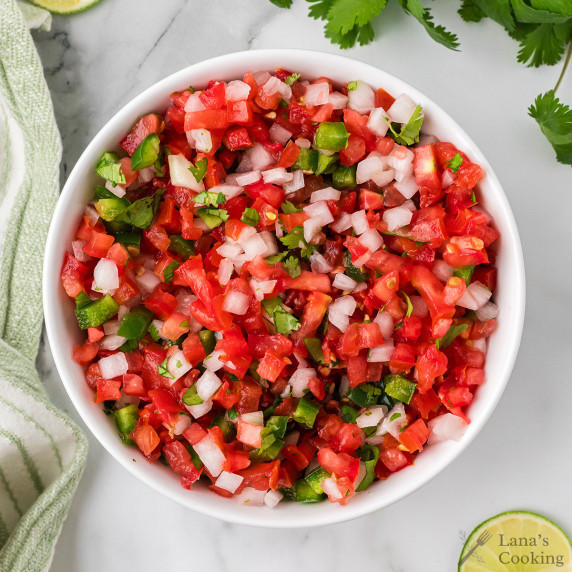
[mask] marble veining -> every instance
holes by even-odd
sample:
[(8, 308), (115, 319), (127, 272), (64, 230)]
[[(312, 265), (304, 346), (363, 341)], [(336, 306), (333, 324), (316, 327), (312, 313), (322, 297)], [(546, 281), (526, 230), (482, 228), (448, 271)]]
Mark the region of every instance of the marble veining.
[[(572, 505), (569, 490), (572, 467), (562, 436), (572, 432), (568, 359), (572, 313), (569, 301), (570, 258), (564, 249), (569, 242), (570, 168), (555, 164), (552, 152), (525, 111), (544, 84), (548, 90), (559, 72), (550, 68), (530, 71), (515, 62), (517, 47), (496, 24), (464, 25), (444, 0), (434, 2), (437, 18), (460, 35), (463, 52), (452, 53), (428, 39), (413, 18), (404, 18), (395, 2), (389, 6), (383, 22), (376, 22), (377, 42), (348, 51), (348, 55), (386, 69), (419, 88), (450, 112), (479, 144), (503, 182), (520, 228), (528, 272), (528, 315), (520, 355), (505, 395), (485, 429), (460, 458), (424, 488), (391, 507), (352, 522), (315, 529), (280, 531), (231, 525), (189, 511), (160, 496), (122, 469), (91, 436), (87, 468), (57, 546), (52, 570), (81, 572), (207, 568), (217, 572), (314, 570), (336, 572), (358, 569), (391, 572), (452, 572), (466, 535), (482, 520), (504, 510), (523, 508), (541, 511), (572, 532)], [(307, 3), (296, 0), (291, 11), (281, 11), (266, 0), (168, 0), (103, 0), (96, 7), (73, 17), (55, 17), (52, 31), (33, 33), (45, 68), (63, 141), (62, 183), (90, 139), (121, 106), (157, 80), (196, 61), (232, 51), (272, 47), (302, 47), (337, 52), (323, 36), (320, 24), (306, 17)], [(62, 386), (44, 337), (37, 364), (52, 400), (83, 426)], [(560, 88), (565, 99), (572, 100), (572, 76)]]

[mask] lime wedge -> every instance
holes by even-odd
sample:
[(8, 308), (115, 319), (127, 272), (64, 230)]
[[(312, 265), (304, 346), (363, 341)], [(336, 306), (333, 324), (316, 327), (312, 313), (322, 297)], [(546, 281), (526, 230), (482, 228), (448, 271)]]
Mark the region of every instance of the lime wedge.
[(100, 0), (30, 0), (31, 3), (37, 6), (47, 9), (49, 12), (57, 14), (69, 14), (82, 11), (96, 4)]
[(556, 524), (541, 515), (524, 511), (513, 511), (500, 514), (480, 524), (469, 536), (463, 548), (459, 561), (458, 572), (533, 572), (572, 571), (572, 546), (569, 538)]

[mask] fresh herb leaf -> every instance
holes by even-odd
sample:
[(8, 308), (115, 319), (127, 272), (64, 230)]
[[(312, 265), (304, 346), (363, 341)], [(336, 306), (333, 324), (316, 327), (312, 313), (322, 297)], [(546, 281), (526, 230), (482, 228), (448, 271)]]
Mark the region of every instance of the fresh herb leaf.
[(301, 274), (301, 268), (299, 259), (292, 255), (291, 255), (283, 261), (283, 268), (287, 271), (291, 278), (298, 278)]
[(289, 255), (288, 254), (288, 251), (283, 251), (273, 256), (266, 258), (265, 261), (268, 264), (275, 264), (283, 260), (285, 256)]
[(238, 416), (238, 414), (236, 410), (233, 407), (229, 409), (227, 413), (230, 420), (233, 420), (237, 418)]
[(111, 182), (113, 186), (126, 184), (126, 179), (121, 168), (121, 163), (118, 162), (120, 158), (118, 154), (110, 152), (104, 152), (97, 164), (96, 169), (97, 175)]
[(282, 305), (276, 307), (273, 313), (274, 323), (277, 333), (285, 335), (289, 335), (291, 334), (300, 327), (300, 323), (298, 319), (294, 316), (286, 311)]
[(409, 297), (402, 289), (398, 291), (402, 294), (406, 301), (407, 305), (406, 317), (410, 317), (412, 315), (413, 307), (413, 306)]
[(227, 221), (229, 217), (227, 210), (219, 208), (209, 207), (204, 207), (197, 210), (196, 213), (207, 225), (211, 230), (221, 225), (222, 223)]
[(457, 173), (462, 164), (463, 160), (460, 154), (460, 153), (455, 154), (452, 158), (445, 162), (445, 164), (453, 173)]
[(260, 219), (260, 215), (256, 210), (252, 208), (246, 207), (242, 215), (240, 220), (245, 224), (251, 226), (255, 226), (259, 223)]
[(400, 0), (400, 4), (405, 11), (415, 17), (423, 26), (431, 38), (437, 42), (452, 50), (457, 50), (459, 46), (458, 38), (455, 34), (448, 31), (441, 25), (435, 25), (429, 9), (424, 7), (419, 0)]
[(384, 118), (395, 140), (398, 144), (410, 146), (419, 141), (419, 134), (424, 118), (421, 105), (417, 105), (411, 117), (407, 123), (403, 125), (401, 131), (397, 133), (391, 122), (385, 116)]
[(149, 228), (152, 223), (159, 206), (160, 200), (165, 190), (158, 190), (154, 196), (150, 196), (144, 197), (135, 201), (120, 214), (116, 219), (117, 222), (122, 222), (144, 230)]
[(179, 265), (179, 261), (174, 260), (168, 265), (167, 265), (163, 271), (163, 277), (166, 283), (170, 283), (173, 281), (174, 273), (176, 269)]
[(469, 324), (460, 324), (458, 325), (452, 325), (447, 332), (443, 337), (436, 340), (437, 349), (447, 348), (454, 340), (454, 339), (469, 327)]
[(272, 4), (273, 4), (280, 8), (290, 8), (292, 4), (292, 0), (270, 0)]
[(188, 388), (185, 393), (182, 399), (183, 403), (189, 406), (198, 405), (203, 404), (203, 399), (197, 394), (196, 384)]
[(553, 89), (546, 93), (537, 97), (534, 103), (529, 109), (529, 115), (536, 120), (544, 134), (554, 149), (558, 161), (565, 164), (572, 165), (572, 110), (569, 106), (562, 103), (555, 95)]
[(216, 206), (226, 203), (226, 196), (222, 193), (218, 193), (206, 191), (202, 191), (193, 198), (193, 202), (195, 203), (207, 205)]
[(175, 378), (167, 369), (169, 358), (167, 357), (164, 361), (163, 363), (158, 366), (158, 374), (162, 376), (171, 379), (175, 379)]
[[(535, 26), (532, 30), (527, 33), (518, 34), (516, 37), (520, 43), (520, 49), (517, 56), (518, 61), (525, 64), (529, 67), (538, 67), (544, 64), (553, 65), (560, 61), (570, 37), (570, 31), (568, 26), (563, 26), (543, 23)], [(529, 27), (519, 26), (519, 30), (528, 30)]]
[(311, 18), (317, 19), (326, 20), (328, 16), (328, 13), (333, 4), (334, 4), (335, 0), (308, 0), (306, 1), (312, 4), (309, 9), (309, 14)]
[(311, 245), (305, 240), (303, 227), (299, 226), (295, 226), (292, 231), (280, 239), (280, 240), (284, 246), (291, 250), (301, 248), (301, 257), (307, 258), (318, 249), (316, 245)]
[(290, 86), (291, 86), (302, 77), (300, 73), (292, 73), (292, 74), (285, 78), (284, 83), (285, 83)]
[(281, 210), (286, 214), (291, 214), (295, 213), (303, 211), (302, 210), (302, 208), (296, 208), (290, 201), (286, 200), (281, 206)]
[(189, 168), (189, 170), (193, 175), (198, 184), (203, 178), (206, 174), (208, 166), (208, 159), (204, 158), (196, 162), (195, 166), (191, 165)]
[(478, 22), (486, 17), (486, 13), (482, 10), (478, 4), (478, 0), (462, 0), (462, 5), (459, 9), (458, 12), (462, 19), (467, 22)]
[(347, 89), (348, 91), (352, 91), (356, 90), (357, 86), (357, 81), (352, 81), (347, 84)]
[(160, 339), (159, 332), (156, 327), (152, 324), (150, 324), (148, 330), (148, 332), (153, 340), (153, 341), (158, 342)]

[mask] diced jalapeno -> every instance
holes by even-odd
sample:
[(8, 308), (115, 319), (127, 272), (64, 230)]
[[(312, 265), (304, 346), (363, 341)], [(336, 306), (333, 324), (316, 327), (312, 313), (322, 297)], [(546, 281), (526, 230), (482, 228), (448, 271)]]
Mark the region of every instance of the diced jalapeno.
[(410, 402), (416, 387), (416, 383), (410, 381), (406, 378), (397, 374), (390, 374), (385, 377), (383, 381), (386, 394), (399, 401), (409, 404)]
[(132, 404), (114, 411), (115, 422), (117, 427), (123, 438), (128, 438), (135, 428), (139, 418), (138, 413), (138, 409), (136, 405)]
[(307, 475), (304, 479), (314, 492), (314, 493), (321, 496), (324, 492), (321, 485), (322, 481), (326, 478), (329, 478), (331, 475), (326, 470), (321, 467), (318, 467)]
[(194, 255), (194, 247), (193, 242), (185, 239), (180, 235), (171, 235), (170, 238), (170, 244), (169, 249), (178, 254), (185, 260)]
[(141, 142), (134, 152), (131, 159), (131, 170), (134, 171), (153, 166), (159, 157), (160, 151), (160, 141), (157, 133), (151, 133)]
[(325, 499), (327, 495), (323, 494), (316, 493), (310, 485), (303, 479), (300, 479), (293, 484), (295, 501), (302, 503), (312, 503), (319, 502)]
[(315, 133), (313, 143), (315, 148), (328, 151), (337, 152), (343, 149), (347, 146), (349, 135), (343, 122), (325, 122), (320, 123)]
[(320, 364), (324, 364), (324, 357), (321, 346), (321, 340), (318, 338), (309, 338), (303, 338), (304, 343), (313, 360)]
[(298, 156), (295, 162), (292, 166), (292, 170), (297, 170), (310, 171), (314, 173), (317, 171), (318, 167), (319, 155), (318, 151), (311, 149), (300, 148)]
[(117, 334), (126, 338), (129, 340), (138, 340), (144, 337), (153, 318), (153, 313), (143, 306), (138, 306), (124, 316), (118, 331)]
[(117, 219), (125, 209), (131, 205), (130, 201), (126, 199), (113, 196), (112, 198), (103, 198), (95, 202), (94, 205), (100, 217), (105, 221), (113, 221)]
[(76, 298), (76, 308), (75, 312), (80, 328), (85, 329), (96, 327), (104, 323), (117, 314), (119, 310), (119, 306), (115, 300), (108, 294), (97, 300), (91, 301), (88, 296), (83, 293), (89, 302), (82, 299), (78, 302), (79, 294)]
[(453, 275), (457, 277), (461, 278), (465, 280), (466, 285), (469, 285), (474, 271), (475, 270), (475, 266), (470, 266), (461, 268), (454, 270)]
[(317, 175), (322, 174), (330, 174), (334, 171), (336, 167), (336, 163), (338, 159), (338, 154), (328, 155), (319, 152), (317, 167), (315, 172)]
[(332, 174), (332, 178), (333, 186), (338, 189), (343, 188), (355, 188), (357, 184), (356, 177), (357, 167), (356, 165), (348, 166), (338, 165)]
[(211, 354), (214, 350), (216, 343), (215, 333), (211, 330), (203, 329), (198, 332), (199, 338), (204, 349), (206, 354), (207, 355)]
[(315, 404), (311, 401), (305, 397), (302, 397), (298, 403), (297, 407), (293, 415), (294, 420), (308, 428), (312, 428), (314, 424), (317, 414), (320, 408), (319, 405)]

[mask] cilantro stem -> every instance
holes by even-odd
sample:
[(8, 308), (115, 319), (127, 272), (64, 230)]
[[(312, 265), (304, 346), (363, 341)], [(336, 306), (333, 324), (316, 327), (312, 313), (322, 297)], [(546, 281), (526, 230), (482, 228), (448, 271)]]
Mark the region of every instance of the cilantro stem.
[(572, 54), (572, 41), (569, 46), (563, 68), (557, 82), (553, 91), (554, 91), (555, 95), (560, 85), (565, 74), (571, 58)]

